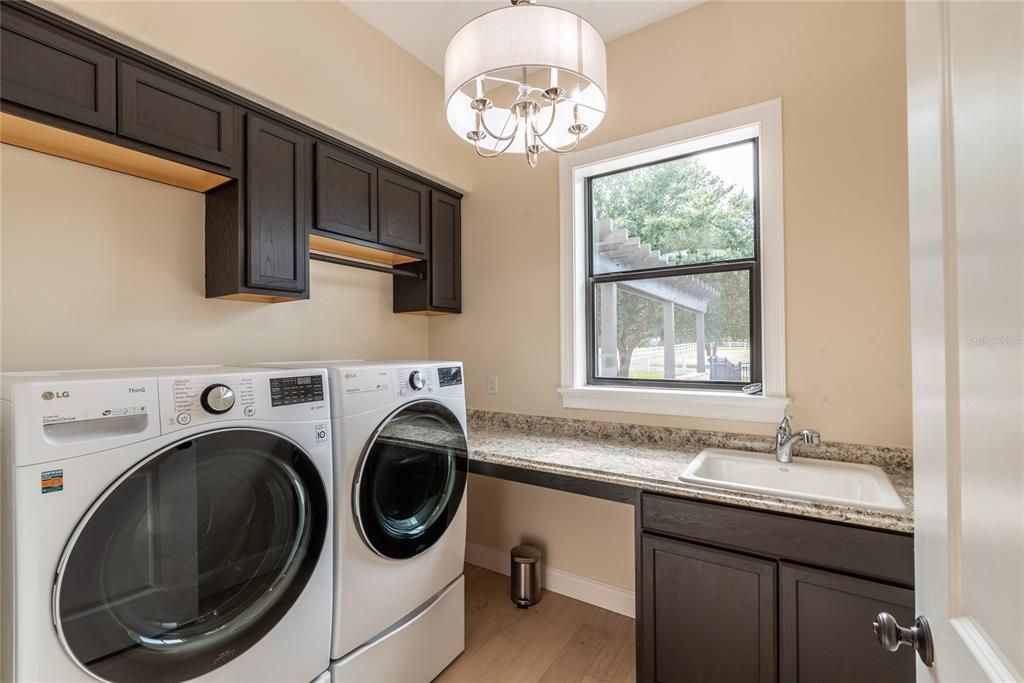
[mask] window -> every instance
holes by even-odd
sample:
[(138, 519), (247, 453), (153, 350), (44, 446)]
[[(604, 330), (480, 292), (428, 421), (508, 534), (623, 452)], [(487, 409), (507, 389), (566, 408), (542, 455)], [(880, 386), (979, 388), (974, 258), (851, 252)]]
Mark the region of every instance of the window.
[(757, 137), (627, 169), (587, 177), (588, 305), (588, 383), (595, 384), (708, 387), (737, 390), (761, 380), (759, 327), (759, 265), (757, 255)]
[[(785, 408), (785, 373), (781, 167), (781, 104), (777, 100), (574, 153), (561, 158), (562, 248), (562, 398), (566, 407), (770, 421), (780, 420)], [(751, 384), (762, 384), (762, 394), (752, 396), (740, 390)]]

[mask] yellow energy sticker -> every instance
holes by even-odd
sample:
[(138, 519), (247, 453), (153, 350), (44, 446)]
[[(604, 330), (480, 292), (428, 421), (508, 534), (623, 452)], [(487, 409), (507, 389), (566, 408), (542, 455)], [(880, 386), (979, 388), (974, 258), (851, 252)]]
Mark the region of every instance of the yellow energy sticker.
[(41, 492), (44, 494), (63, 491), (63, 469), (44, 471), (41, 475)]

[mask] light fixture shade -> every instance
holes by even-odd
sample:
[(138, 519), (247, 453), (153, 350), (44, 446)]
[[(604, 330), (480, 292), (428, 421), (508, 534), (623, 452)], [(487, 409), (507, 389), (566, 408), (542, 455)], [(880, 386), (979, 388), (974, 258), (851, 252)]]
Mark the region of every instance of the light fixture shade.
[[(602, 38), (590, 23), (572, 12), (549, 6), (524, 4), (499, 9), (480, 16), (464, 26), (450, 41), (445, 56), (444, 84), (447, 120), (452, 129), (464, 140), (476, 126), (475, 113), (471, 106), (478, 80), (486, 76), (500, 76), (494, 80), (488, 79), (481, 87), (490, 90), (501, 86), (500, 75), (522, 82), (522, 73), (531, 73), (544, 80), (553, 68), (557, 70), (559, 83), (571, 101), (581, 105), (578, 109), (580, 121), (587, 125), (587, 133), (593, 131), (603, 118), (606, 107), (606, 51)], [(564, 107), (558, 111), (548, 139), (552, 145), (570, 144), (575, 138), (568, 130), (573, 121), (572, 107)], [(496, 132), (505, 130), (511, 119), (511, 109), (496, 105), (484, 113), (488, 126)], [(507, 147), (504, 143), (489, 137), (479, 142), (481, 149), (490, 150)], [(510, 152), (524, 152), (520, 139), (509, 147)], [(512, 90), (510, 97), (502, 99), (511, 103), (515, 98), (514, 86), (508, 85)], [(548, 87), (545, 80), (540, 86)]]

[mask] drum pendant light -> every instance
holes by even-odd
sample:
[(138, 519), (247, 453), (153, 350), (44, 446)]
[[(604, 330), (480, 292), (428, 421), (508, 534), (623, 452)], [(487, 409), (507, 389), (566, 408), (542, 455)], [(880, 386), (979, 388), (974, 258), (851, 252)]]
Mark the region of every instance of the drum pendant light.
[(478, 154), (488, 159), (506, 152), (525, 154), (531, 167), (536, 166), (539, 154), (546, 149), (560, 154), (575, 150), (581, 139), (598, 127), (606, 111), (606, 57), (604, 41), (591, 24), (574, 13), (554, 7), (536, 5), (533, 0), (512, 0), (512, 5), (481, 15), (460, 29), (450, 41), (445, 56), (444, 80), (447, 122), (461, 139), (473, 144)]

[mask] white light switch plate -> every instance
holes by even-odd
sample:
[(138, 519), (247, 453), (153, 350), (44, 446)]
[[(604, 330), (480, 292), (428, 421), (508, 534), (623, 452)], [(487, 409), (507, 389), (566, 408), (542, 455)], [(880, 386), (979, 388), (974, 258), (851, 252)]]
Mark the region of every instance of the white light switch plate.
[(498, 385), (498, 375), (488, 375), (487, 380), (487, 390), (488, 394), (499, 394)]

